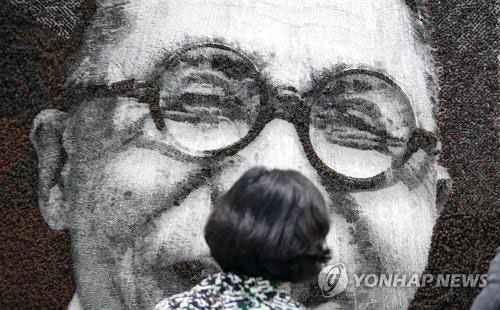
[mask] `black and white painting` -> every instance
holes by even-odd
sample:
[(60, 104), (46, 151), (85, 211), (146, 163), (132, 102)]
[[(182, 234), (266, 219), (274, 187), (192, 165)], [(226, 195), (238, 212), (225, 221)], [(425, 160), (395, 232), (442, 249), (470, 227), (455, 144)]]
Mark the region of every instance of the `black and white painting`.
[[(448, 174), (437, 162), (440, 145), (436, 135), (436, 71), (430, 51), (429, 38), (421, 13), (399, 0), (234, 1), (230, 0), (99, 0), (70, 66), (65, 84), (67, 95), (64, 109), (45, 109), (35, 117), (30, 136), (38, 157), (39, 208), (50, 228), (70, 231), (72, 263), (76, 292), (67, 309), (151, 309), (161, 298), (186, 290), (211, 273), (218, 272), (203, 238), (203, 226), (215, 200), (246, 170), (256, 165), (300, 171), (318, 186), (326, 198), (330, 213), (331, 229), (326, 240), (332, 251), (331, 264), (343, 263), (349, 273), (381, 273), (408, 274), (421, 273), (426, 265), (432, 231), (443, 197), (436, 184)], [(351, 283), (341, 295), (323, 299), (316, 281), (292, 285), (292, 295), (312, 309), (406, 309), (413, 296), (416, 287), (360, 288)]]

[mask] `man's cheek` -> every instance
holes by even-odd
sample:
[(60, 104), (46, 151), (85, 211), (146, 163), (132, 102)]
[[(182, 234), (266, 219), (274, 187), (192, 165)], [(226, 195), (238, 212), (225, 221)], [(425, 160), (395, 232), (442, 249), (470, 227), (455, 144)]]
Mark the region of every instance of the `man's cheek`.
[(134, 125), (140, 122), (146, 117), (149, 116), (150, 111), (148, 104), (144, 103), (139, 103), (136, 99), (132, 98), (118, 98), (113, 114), (112, 121), (115, 130), (120, 131), (131, 130), (131, 127), (135, 127), (137, 131), (139, 127)]
[(108, 98), (94, 99), (83, 102), (68, 120), (67, 128), (64, 134), (64, 146), (66, 151), (70, 156), (80, 160), (94, 160), (103, 156), (108, 156), (108, 153), (120, 151), (124, 146), (143, 134), (144, 126), (145, 121), (151, 118), (149, 111), (149, 107), (145, 104), (139, 103), (133, 98), (120, 98)]
[(116, 235), (121, 238), (126, 238), (139, 234), (144, 224), (159, 213), (165, 212), (171, 208), (176, 194), (190, 175), (196, 174), (198, 167), (193, 164), (184, 163), (160, 154), (158, 151), (134, 147), (130, 147), (119, 154), (107, 154), (106, 159), (87, 162), (80, 166), (79, 170), (87, 173), (79, 173), (81, 183), (78, 186), (76, 197), (85, 208), (85, 214), (81, 217), (93, 223), (100, 229), (100, 233), (110, 236)]
[(400, 182), (388, 188), (377, 191), (352, 194), (360, 208), (360, 215), (367, 225), (370, 241), (374, 247), (378, 249), (382, 265), (386, 272), (410, 273), (415, 272), (421, 272), (425, 266), (433, 227), (436, 218), (435, 195), (435, 186), (431, 186), (431, 180), (427, 180), (418, 186), (410, 190)]
[(208, 186), (203, 186), (191, 192), (181, 204), (170, 209), (155, 218), (148, 224), (146, 237), (140, 241), (145, 247), (143, 253), (154, 253), (153, 257), (144, 257), (145, 260), (153, 259), (159, 255), (160, 259), (165, 260), (170, 262), (187, 260), (206, 259), (209, 255), (209, 250), (204, 238), (204, 227), (211, 210), (211, 191)]

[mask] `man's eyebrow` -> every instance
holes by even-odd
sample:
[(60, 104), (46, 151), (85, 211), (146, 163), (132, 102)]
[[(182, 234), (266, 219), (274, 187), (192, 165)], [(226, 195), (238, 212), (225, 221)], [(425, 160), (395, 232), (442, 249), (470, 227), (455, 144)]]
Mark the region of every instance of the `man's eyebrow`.
[(207, 42), (209, 43), (189, 44), (185, 44), (179, 48), (173, 51), (167, 52), (163, 58), (154, 65), (153, 73), (153, 77), (159, 77), (165, 70), (169, 70), (176, 67), (181, 64), (191, 67), (197, 67), (203, 64), (209, 64), (211, 69), (222, 72), (229, 78), (239, 79), (243, 79), (254, 75), (258, 70), (252, 59), (246, 53), (225, 44), (215, 43)]
[[(212, 63), (223, 60), (225, 62), (229, 64), (238, 66), (239, 65), (244, 65), (250, 62), (242, 57), (231, 57), (230, 53), (235, 53), (232, 51), (227, 51), (217, 47), (210, 47), (199, 46), (200, 53), (194, 55), (190, 55), (189, 51), (185, 53), (178, 58), (178, 61), (181, 61), (191, 65), (197, 65), (200, 63), (207, 61)], [(220, 53), (212, 53), (209, 55), (204, 54), (202, 50), (209, 48), (213, 51), (220, 50)], [(192, 49), (196, 51), (196, 48)]]
[(324, 68), (314, 71), (310, 75), (310, 84), (307, 91), (306, 91), (305, 95), (311, 95), (318, 90), (323, 86), (334, 80), (340, 76), (343, 72), (350, 71), (354, 71), (359, 70), (360, 75), (364, 72), (372, 72), (377, 75), (381, 75), (386, 77), (393, 81), (396, 85), (398, 82), (389, 74), (383, 68), (370, 66), (366, 64), (353, 64), (342, 62), (341, 63), (337, 63), (329, 67)]
[(364, 74), (370, 73), (369, 74), (377, 76), (382, 80), (386, 82), (392, 83), (401, 88), (402, 82), (397, 79), (394, 75), (384, 68), (380, 66), (373, 66), (366, 64), (352, 64), (343, 62), (345, 63), (338, 63), (326, 68), (321, 69), (311, 73), (311, 84), (308, 93), (312, 92), (322, 85), (334, 80), (334, 79), (339, 77), (343, 72), (352, 71), (352, 73), (355, 73)]
[(343, 62), (341, 63), (337, 63), (329, 67), (324, 68), (314, 71), (310, 73), (311, 82), (310, 89), (313, 89), (319, 86), (323, 81), (330, 80), (337, 76), (342, 72), (346, 70), (355, 68), (354, 66)]

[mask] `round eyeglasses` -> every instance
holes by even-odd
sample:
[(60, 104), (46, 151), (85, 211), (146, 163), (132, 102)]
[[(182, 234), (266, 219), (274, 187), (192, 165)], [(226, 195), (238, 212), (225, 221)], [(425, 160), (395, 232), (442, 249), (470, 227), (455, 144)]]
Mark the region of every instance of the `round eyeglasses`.
[(321, 177), (330, 179), (338, 189), (359, 190), (380, 188), (394, 183), (398, 176), (408, 172), (404, 169), (412, 155), (421, 148), (429, 154), (435, 152), (437, 140), (433, 134), (417, 127), (415, 117), (409, 100), (400, 87), (385, 75), (374, 71), (359, 69), (342, 71), (319, 79), (309, 91), (299, 94), (292, 88), (282, 88), (272, 87), (249, 57), (240, 52), (220, 44), (204, 44), (183, 48), (166, 59), (149, 82), (124, 81), (107, 86), (93, 86), (93, 92), (135, 97), (140, 101), (149, 103), (153, 119), (157, 127), (179, 153), (192, 157), (212, 159), (231, 156), (250, 144), (260, 133), (266, 124), (278, 117), (293, 123), (309, 160)]

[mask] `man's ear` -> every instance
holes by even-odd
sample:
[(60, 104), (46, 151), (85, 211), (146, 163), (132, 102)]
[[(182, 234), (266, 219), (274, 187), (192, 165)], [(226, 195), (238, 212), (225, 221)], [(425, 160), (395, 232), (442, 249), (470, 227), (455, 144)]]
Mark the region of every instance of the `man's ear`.
[(452, 181), (447, 171), (448, 170), (437, 163), (437, 178), (436, 201), (436, 206), (438, 210), (441, 210), (447, 203), (451, 194), (452, 190)]
[(67, 114), (58, 110), (51, 109), (41, 111), (34, 119), (30, 134), (30, 139), (37, 153), (38, 161), (38, 199), (39, 207), (44, 218), (51, 228), (56, 229), (66, 229), (67, 220), (66, 211), (63, 202), (63, 196), (62, 191), (59, 185), (56, 181), (59, 175), (64, 152), (62, 142), (62, 137), (64, 130)]

